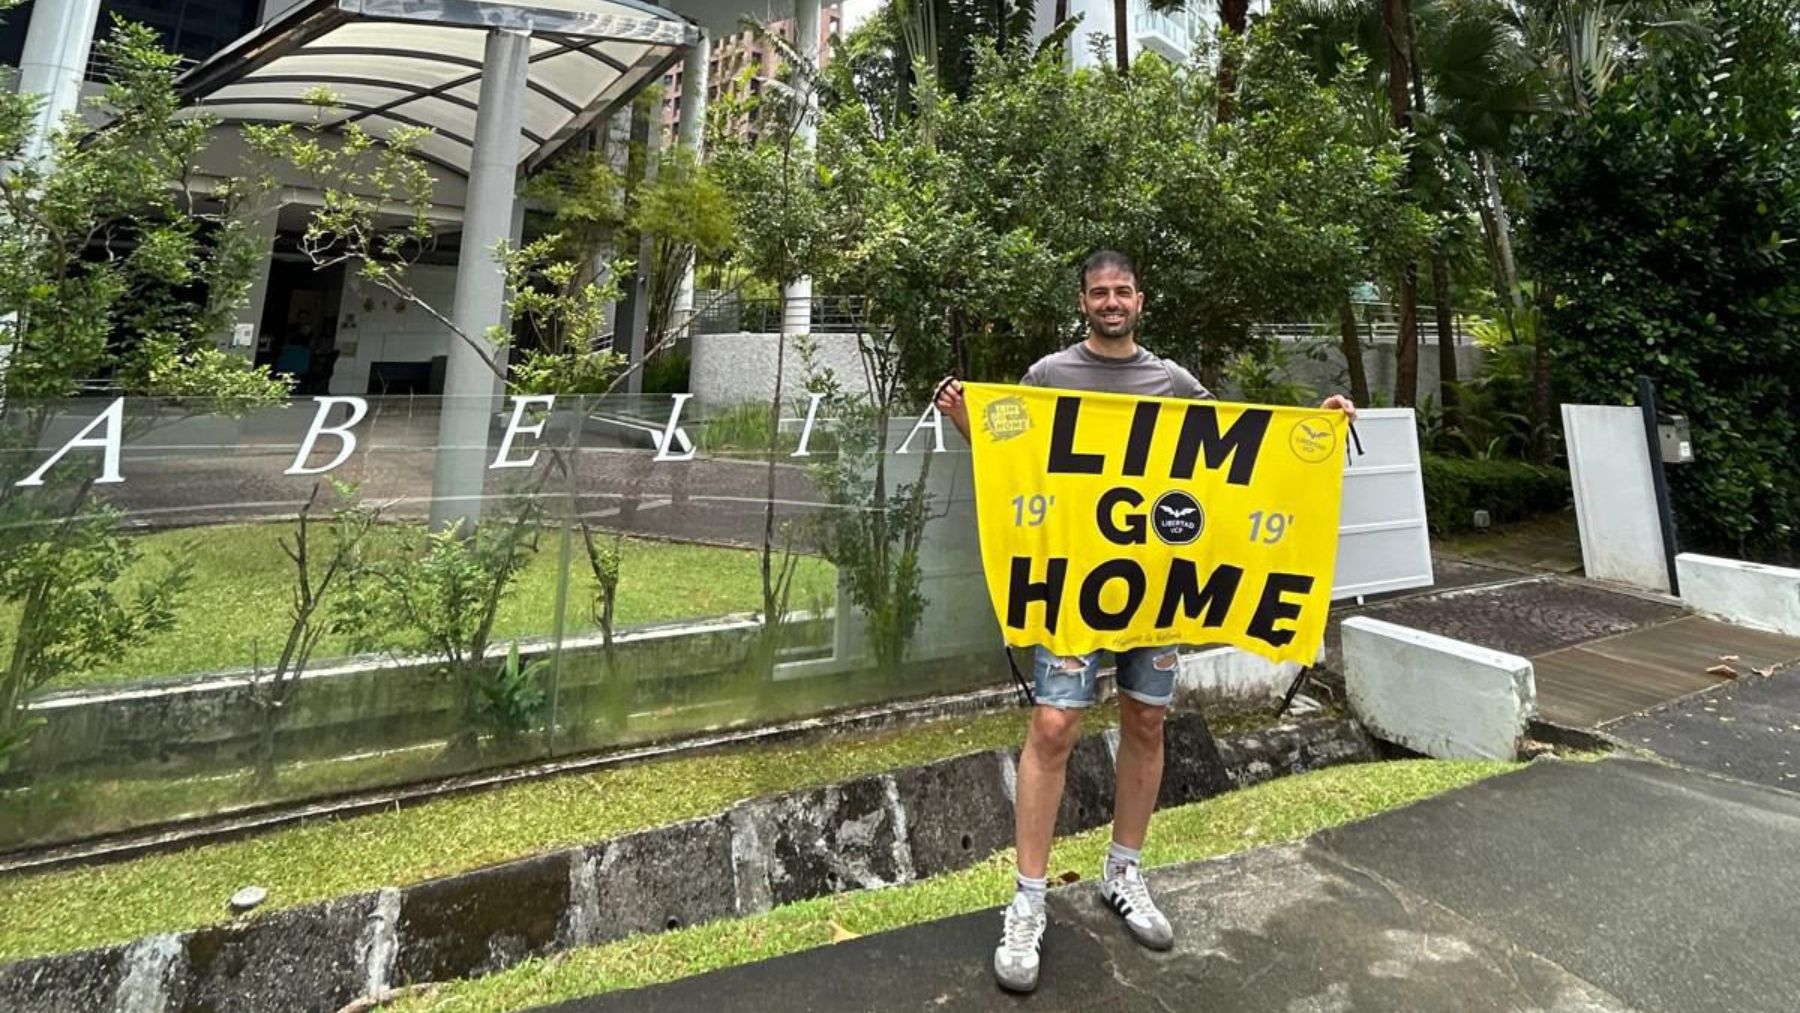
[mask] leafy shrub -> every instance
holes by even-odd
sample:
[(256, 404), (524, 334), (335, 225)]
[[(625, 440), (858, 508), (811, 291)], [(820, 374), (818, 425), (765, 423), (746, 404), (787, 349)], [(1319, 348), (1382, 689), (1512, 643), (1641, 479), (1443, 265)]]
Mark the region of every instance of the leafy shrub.
[(1721, 0), (1700, 38), (1675, 46), (1608, 88), (1585, 117), (1552, 121), (1525, 158), (1531, 191), (1528, 252), (1546, 292), (1544, 326), (1558, 361), (1559, 381), (1573, 401), (1602, 404), (1633, 404), (1639, 374), (1655, 380), (1667, 409), (1688, 416), (1693, 422), (1695, 462), (1670, 471), (1682, 542), (1696, 548), (1771, 561), (1792, 558), (1800, 541), (1800, 419), (1793, 398), (1800, 385), (1800, 261), (1792, 244), (1800, 231), (1800, 144), (1795, 144), (1793, 110), (1800, 107), (1800, 5), (1793, 0)]
[(690, 373), (690, 357), (686, 352), (670, 351), (652, 358), (643, 367), (642, 388), (645, 395), (671, 395), (689, 391)]
[(1292, 377), (1298, 359), (1323, 360), (1323, 349), (1315, 345), (1304, 346), (1296, 350), (1283, 341), (1275, 340), (1230, 357), (1225, 366), (1225, 376), (1244, 402), (1277, 405), (1312, 405), (1318, 403), (1318, 391)]
[(530, 729), (549, 701), (540, 681), (551, 666), (548, 659), (539, 658), (526, 663), (521, 660), (518, 643), (514, 640), (504, 661), (496, 667), (479, 671), (476, 677), (477, 702), (476, 711), (480, 721), (488, 729), (502, 736), (515, 736)]
[(1486, 510), (1495, 524), (1522, 520), (1562, 509), (1570, 500), (1570, 484), (1566, 471), (1502, 459), (1466, 459), (1427, 454), (1422, 459), (1427, 515), (1432, 533), (1440, 535), (1473, 530), (1473, 511)]

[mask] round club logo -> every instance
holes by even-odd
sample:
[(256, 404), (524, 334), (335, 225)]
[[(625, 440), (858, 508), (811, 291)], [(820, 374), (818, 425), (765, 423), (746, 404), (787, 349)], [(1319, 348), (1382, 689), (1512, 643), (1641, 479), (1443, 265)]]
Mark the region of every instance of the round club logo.
[(1007, 396), (991, 402), (985, 409), (985, 428), (994, 441), (1001, 441), (1021, 435), (1030, 428), (1030, 419), (1023, 400), (1016, 396)]
[(1320, 463), (1327, 460), (1337, 450), (1335, 431), (1332, 419), (1326, 416), (1314, 416), (1301, 419), (1290, 432), (1289, 445), (1292, 452), (1299, 460), (1309, 463)]
[(1169, 545), (1186, 545), (1195, 541), (1204, 529), (1205, 515), (1197, 501), (1186, 492), (1176, 490), (1164, 493), (1156, 500), (1152, 510), (1152, 527), (1160, 539)]

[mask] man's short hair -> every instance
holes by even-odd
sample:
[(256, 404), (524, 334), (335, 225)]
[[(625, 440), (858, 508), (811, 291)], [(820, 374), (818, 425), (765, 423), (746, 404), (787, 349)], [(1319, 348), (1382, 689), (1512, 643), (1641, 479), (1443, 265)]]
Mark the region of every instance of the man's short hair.
[(1130, 274), (1135, 282), (1139, 279), (1134, 262), (1124, 253), (1111, 249), (1100, 249), (1093, 252), (1081, 263), (1078, 273), (1078, 286), (1085, 291), (1088, 276), (1093, 271), (1108, 268), (1119, 270)]

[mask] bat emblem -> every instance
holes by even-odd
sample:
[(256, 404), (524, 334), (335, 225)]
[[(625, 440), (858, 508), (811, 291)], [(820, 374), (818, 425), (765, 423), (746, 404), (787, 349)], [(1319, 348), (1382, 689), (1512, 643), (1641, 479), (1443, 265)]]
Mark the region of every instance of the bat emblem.
[(1205, 525), (1204, 507), (1191, 495), (1181, 490), (1170, 490), (1157, 498), (1151, 516), (1151, 528), (1162, 541), (1170, 545), (1187, 545), (1198, 539)]
[(1302, 430), (1312, 439), (1325, 439), (1329, 434), (1329, 430), (1316, 430), (1303, 422), (1301, 425)]

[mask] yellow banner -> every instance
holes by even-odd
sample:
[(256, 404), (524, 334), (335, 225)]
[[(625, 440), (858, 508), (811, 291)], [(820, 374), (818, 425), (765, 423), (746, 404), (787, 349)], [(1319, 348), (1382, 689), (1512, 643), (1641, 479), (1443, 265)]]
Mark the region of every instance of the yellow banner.
[(1044, 645), (1058, 655), (1176, 644), (1229, 644), (1277, 661), (1314, 662), (1323, 641), (1336, 558), (1347, 423), (1340, 412), (1120, 395), (1035, 387), (969, 383), (964, 386), (971, 426), (977, 515), (986, 581), (1008, 645)]

